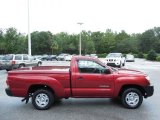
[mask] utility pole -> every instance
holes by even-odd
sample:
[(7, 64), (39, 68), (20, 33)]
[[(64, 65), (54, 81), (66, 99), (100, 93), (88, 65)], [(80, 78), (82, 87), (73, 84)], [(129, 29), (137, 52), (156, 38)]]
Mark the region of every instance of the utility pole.
[(81, 57), (81, 25), (84, 23), (78, 22), (80, 23), (76, 23), (80, 25), (80, 31), (79, 44), (79, 54)]
[(28, 0), (28, 54), (31, 55), (31, 40), (30, 27), (30, 6), (29, 8), (30, 4), (29, 6), (30, 2), (30, 0)]

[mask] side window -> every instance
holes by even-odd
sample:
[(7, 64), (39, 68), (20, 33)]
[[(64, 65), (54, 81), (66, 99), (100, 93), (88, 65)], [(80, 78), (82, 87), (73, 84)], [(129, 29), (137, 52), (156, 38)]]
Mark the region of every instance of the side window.
[(102, 70), (103, 68), (104, 70), (104, 67), (93, 61), (85, 60), (79, 60), (78, 63), (78, 68), (80, 73), (99, 73), (100, 74)]
[(24, 55), (23, 58), (23, 60), (29, 60), (29, 59), (27, 55)]
[(30, 57), (30, 60), (35, 60), (35, 58), (34, 57)]
[(15, 60), (22, 60), (22, 55), (16, 55), (15, 58)]

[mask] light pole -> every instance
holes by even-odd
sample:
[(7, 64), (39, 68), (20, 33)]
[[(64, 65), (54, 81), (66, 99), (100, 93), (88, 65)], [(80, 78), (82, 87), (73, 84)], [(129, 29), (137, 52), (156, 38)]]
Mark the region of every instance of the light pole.
[(30, 28), (30, 9), (29, 8), (30, 0), (28, 0), (28, 54), (31, 55), (31, 41)]
[(84, 23), (78, 22), (80, 23), (76, 23), (80, 25), (80, 31), (79, 44), (79, 54), (81, 57), (81, 25)]

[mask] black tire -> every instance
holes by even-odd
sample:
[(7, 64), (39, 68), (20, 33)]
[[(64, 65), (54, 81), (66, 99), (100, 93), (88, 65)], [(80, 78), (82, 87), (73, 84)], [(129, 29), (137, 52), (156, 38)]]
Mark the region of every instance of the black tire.
[(120, 61), (120, 65), (117, 67), (120, 68), (122, 67), (122, 63)]
[(20, 64), (18, 68), (22, 68), (26, 66), (24, 64)]
[(121, 99), (123, 106), (129, 109), (136, 109), (137, 108), (142, 104), (143, 100), (143, 96), (140, 90), (139, 90), (135, 88), (129, 88), (125, 90), (122, 94)]
[(43, 65), (42, 64), (42, 62), (38, 62), (37, 66)]
[(35, 108), (39, 110), (44, 110), (48, 109), (53, 105), (54, 101), (54, 96), (51, 91), (42, 89), (37, 90), (33, 95), (32, 98), (32, 103)]

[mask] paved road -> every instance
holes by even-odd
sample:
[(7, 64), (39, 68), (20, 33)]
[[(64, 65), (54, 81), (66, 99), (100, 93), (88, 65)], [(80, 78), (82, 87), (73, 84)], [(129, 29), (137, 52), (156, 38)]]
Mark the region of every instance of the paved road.
[[(160, 75), (160, 63), (156, 62), (149, 62), (142, 59), (136, 59), (136, 62), (132, 63), (131, 62), (127, 63), (125, 67), (143, 71), (149, 75), (155, 87), (155, 92), (153, 96), (149, 98), (145, 99), (141, 107), (137, 109), (133, 110), (131, 110), (123, 108), (120, 102), (115, 100), (103, 98), (99, 99), (98, 98), (94, 99), (76, 99), (72, 98), (72, 99), (63, 100), (59, 103), (55, 105), (50, 109), (45, 111), (41, 111), (35, 110), (32, 106), (31, 102), (30, 101), (27, 105), (21, 102), (21, 98), (9, 97), (5, 94), (4, 89), (6, 86), (5, 81), (7, 74), (5, 71), (0, 71), (0, 120), (54, 120), (158, 120), (160, 116), (159, 112), (160, 108)], [(57, 62), (52, 62), (52, 65), (69, 65), (69, 62), (61, 62), (55, 63)], [(47, 64), (46, 62), (45, 65)]]

